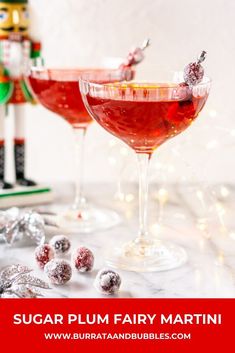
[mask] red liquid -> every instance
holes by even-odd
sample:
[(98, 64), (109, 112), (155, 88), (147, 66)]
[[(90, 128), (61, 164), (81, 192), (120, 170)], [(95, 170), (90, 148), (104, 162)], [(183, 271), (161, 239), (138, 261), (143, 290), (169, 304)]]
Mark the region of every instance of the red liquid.
[[(102, 127), (115, 136), (121, 139), (138, 153), (147, 153), (151, 154), (154, 150), (168, 139), (180, 133), (190, 125), (198, 115), (207, 100), (208, 93), (203, 96), (194, 97), (190, 96), (184, 100), (147, 100), (146, 97), (149, 93), (147, 88), (144, 91), (144, 96), (143, 100), (133, 99), (133, 95), (137, 92), (138, 98), (138, 88), (134, 87), (132, 90), (132, 99), (128, 101), (128, 96), (121, 99), (124, 92), (115, 92), (117, 98), (113, 99), (103, 99), (99, 97), (86, 96), (87, 101), (93, 116)], [(161, 96), (161, 89), (164, 96), (164, 88), (158, 89), (158, 97)]]
[(92, 121), (92, 119), (85, 108), (82, 99), (79, 89), (78, 79), (73, 81), (62, 81), (42, 79), (34, 78), (30, 76), (29, 81), (33, 91), (40, 103), (45, 107), (55, 113), (61, 116), (69, 123), (76, 128), (86, 128)]

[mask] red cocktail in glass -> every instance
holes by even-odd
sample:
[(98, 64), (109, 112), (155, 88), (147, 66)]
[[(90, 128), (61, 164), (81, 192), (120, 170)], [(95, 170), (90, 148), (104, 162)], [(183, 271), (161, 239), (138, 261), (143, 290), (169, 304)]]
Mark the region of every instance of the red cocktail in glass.
[[(188, 128), (197, 117), (204, 105), (208, 97), (210, 86), (210, 80), (206, 78), (200, 83), (190, 87), (182, 82), (182, 74), (175, 72), (166, 74), (161, 82), (162, 72), (156, 72), (156, 81), (152, 81), (154, 73), (150, 72), (151, 80), (100, 84), (95, 81), (92, 74), (84, 74), (80, 80), (80, 89), (86, 106), (90, 114), (103, 128), (129, 145), (137, 153), (139, 165), (139, 234), (135, 240), (114, 251), (108, 259), (109, 265), (127, 270), (142, 271), (156, 271), (174, 268), (184, 263), (187, 257), (184, 250), (176, 245), (151, 238), (148, 233), (147, 220), (148, 185), (147, 178), (149, 162), (153, 153), (160, 145)], [(102, 73), (99, 80), (102, 81)]]
[(119, 84), (114, 84), (106, 85), (104, 93), (102, 97), (98, 97), (88, 94), (86, 97), (89, 108), (98, 123), (108, 131), (117, 137), (121, 139), (138, 153), (152, 154), (156, 148), (168, 139), (180, 133), (190, 125), (198, 115), (206, 101), (208, 94), (196, 97), (189, 95), (185, 99), (177, 98), (177, 90), (181, 90), (175, 85), (170, 86), (143, 84)]
[[(85, 108), (78, 85), (78, 81), (82, 73), (88, 70), (87, 68), (75, 69), (46, 69), (42, 67), (32, 67), (28, 75), (28, 82), (36, 98), (44, 107), (65, 119), (72, 127), (75, 135), (77, 156), (76, 160), (77, 168), (76, 195), (74, 203), (72, 208), (59, 217), (58, 222), (60, 226), (84, 232), (91, 232), (95, 230), (109, 227), (118, 223), (119, 219), (118, 215), (113, 210), (100, 209), (88, 204), (82, 193), (83, 157), (84, 143), (84, 139), (87, 128), (92, 121), (90, 116)], [(88, 69), (94, 76), (102, 74), (104, 82), (108, 83), (122, 80), (126, 77), (127, 71), (132, 70), (128, 68), (124, 70), (114, 69)]]

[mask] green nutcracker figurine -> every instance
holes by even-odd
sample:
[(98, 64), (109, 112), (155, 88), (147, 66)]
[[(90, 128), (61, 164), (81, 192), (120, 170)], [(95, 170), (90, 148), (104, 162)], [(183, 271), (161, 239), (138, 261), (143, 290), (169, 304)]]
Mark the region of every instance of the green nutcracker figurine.
[(33, 42), (29, 36), (29, 23), (28, 0), (6, 0), (0, 2), (0, 189), (10, 189), (14, 186), (5, 181), (5, 154), (4, 139), (5, 141), (4, 128), (5, 118), (8, 105), (12, 105), (14, 112), (15, 133), (14, 146), (15, 171), (16, 179), (16, 184), (28, 187), (36, 185), (34, 181), (30, 180), (25, 177), (25, 119), (24, 111), (25, 103), (29, 102), (33, 103), (33, 99), (24, 81), (23, 74), (25, 68), (30, 59), (36, 59), (40, 57), (40, 52), (41, 46), (39, 42)]

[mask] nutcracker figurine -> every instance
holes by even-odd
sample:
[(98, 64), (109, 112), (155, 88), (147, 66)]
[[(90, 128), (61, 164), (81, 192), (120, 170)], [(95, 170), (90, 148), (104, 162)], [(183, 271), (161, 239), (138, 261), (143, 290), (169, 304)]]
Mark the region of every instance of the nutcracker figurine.
[(34, 181), (30, 180), (25, 177), (25, 120), (24, 111), (25, 103), (29, 102), (33, 103), (33, 99), (24, 81), (23, 73), (29, 59), (36, 59), (40, 57), (40, 43), (32, 41), (29, 36), (29, 23), (28, 0), (5, 0), (0, 2), (0, 189), (10, 189), (14, 186), (5, 181), (5, 158), (4, 135), (4, 124), (9, 104), (13, 106), (15, 127), (14, 152), (16, 184), (27, 187), (37, 185)]

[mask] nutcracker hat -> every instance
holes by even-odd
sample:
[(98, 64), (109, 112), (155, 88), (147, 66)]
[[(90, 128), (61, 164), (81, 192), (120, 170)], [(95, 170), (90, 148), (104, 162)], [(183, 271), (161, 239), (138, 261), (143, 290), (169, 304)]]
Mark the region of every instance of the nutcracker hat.
[(2, 3), (17, 4), (27, 4), (28, 2), (28, 0), (0, 0), (0, 4), (2, 1)]

